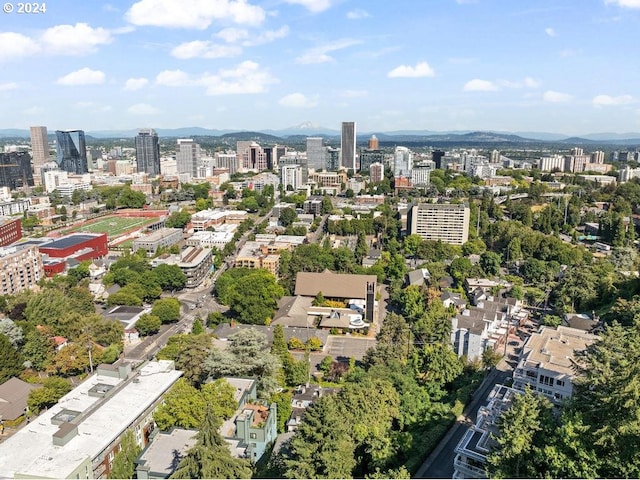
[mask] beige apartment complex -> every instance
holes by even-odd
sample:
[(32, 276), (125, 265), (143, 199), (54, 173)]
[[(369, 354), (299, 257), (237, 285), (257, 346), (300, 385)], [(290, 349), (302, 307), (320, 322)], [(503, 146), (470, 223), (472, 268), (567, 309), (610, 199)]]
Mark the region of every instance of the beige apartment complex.
[(0, 295), (14, 295), (37, 284), (37, 282), (45, 276), (44, 268), (41, 254), (36, 245), (32, 245), (25, 248), (9, 247), (0, 248)]
[(407, 224), (408, 234), (416, 234), (426, 240), (441, 241), (445, 243), (456, 245), (463, 245), (468, 239), (469, 232), (470, 210), (465, 204), (419, 204), (412, 207), (409, 212)]

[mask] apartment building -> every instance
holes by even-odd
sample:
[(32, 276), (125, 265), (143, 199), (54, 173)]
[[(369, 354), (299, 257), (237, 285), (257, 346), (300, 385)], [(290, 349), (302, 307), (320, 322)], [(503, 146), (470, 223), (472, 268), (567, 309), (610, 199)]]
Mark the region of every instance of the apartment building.
[(515, 389), (523, 391), (528, 384), (532, 390), (544, 395), (557, 404), (571, 396), (573, 391), (574, 365), (574, 352), (583, 350), (596, 341), (598, 336), (581, 330), (563, 326), (559, 326), (555, 329), (543, 326), (540, 331), (532, 334), (523, 345), (519, 363), (513, 374), (513, 385)]
[(420, 204), (414, 206), (409, 210), (407, 223), (409, 234), (416, 234), (426, 240), (441, 241), (445, 243), (457, 245), (462, 245), (468, 240), (469, 230), (470, 210), (465, 204)]
[(14, 295), (22, 291), (32, 287), (45, 276), (45, 272), (42, 257), (36, 245), (30, 245), (25, 248), (11, 247), (0, 247), (0, 295)]
[(174, 228), (162, 228), (136, 239), (133, 242), (132, 250), (135, 252), (140, 249), (144, 249), (148, 254), (155, 254), (159, 248), (170, 247), (182, 241), (183, 233), (182, 229)]

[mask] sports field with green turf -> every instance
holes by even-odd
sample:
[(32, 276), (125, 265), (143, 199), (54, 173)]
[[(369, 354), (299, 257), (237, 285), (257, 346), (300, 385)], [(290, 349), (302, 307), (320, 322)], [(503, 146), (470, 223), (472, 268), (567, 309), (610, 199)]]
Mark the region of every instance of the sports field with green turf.
[(110, 216), (103, 217), (95, 221), (70, 229), (69, 232), (107, 233), (109, 238), (113, 238), (131, 230), (144, 227), (157, 221), (157, 218), (139, 217), (129, 217)]

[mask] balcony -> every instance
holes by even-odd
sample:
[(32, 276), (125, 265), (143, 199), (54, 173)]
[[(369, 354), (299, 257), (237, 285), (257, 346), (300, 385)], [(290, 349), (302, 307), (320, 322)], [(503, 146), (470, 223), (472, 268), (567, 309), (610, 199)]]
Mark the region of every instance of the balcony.
[(454, 468), (458, 478), (462, 477), (469, 478), (486, 479), (487, 477), (486, 471), (484, 467), (482, 467), (470, 464), (462, 457), (459, 455), (457, 455), (454, 460)]

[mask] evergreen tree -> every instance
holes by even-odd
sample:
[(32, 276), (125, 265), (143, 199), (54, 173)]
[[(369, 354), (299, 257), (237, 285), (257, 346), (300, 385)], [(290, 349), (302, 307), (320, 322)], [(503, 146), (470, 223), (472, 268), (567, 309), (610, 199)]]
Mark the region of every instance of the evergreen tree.
[(218, 431), (220, 420), (216, 417), (212, 408), (207, 407), (204, 418), (197, 434), (197, 442), (179, 464), (177, 469), (170, 478), (175, 479), (193, 479), (197, 478), (222, 479), (250, 478), (253, 474), (250, 465), (246, 460), (234, 458), (231, 454), (226, 443)]
[(21, 356), (11, 343), (8, 337), (3, 334), (0, 334), (0, 384), (10, 379), (11, 377), (19, 375), (23, 369)]

